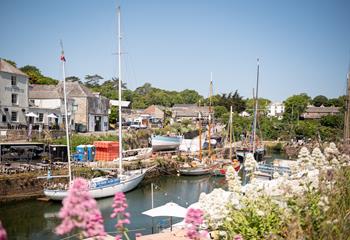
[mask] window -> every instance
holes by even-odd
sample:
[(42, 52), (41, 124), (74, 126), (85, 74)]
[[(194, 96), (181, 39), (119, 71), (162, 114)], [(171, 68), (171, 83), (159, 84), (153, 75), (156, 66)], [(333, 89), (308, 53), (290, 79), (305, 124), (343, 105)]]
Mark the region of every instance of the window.
[(12, 104), (14, 105), (18, 105), (18, 99), (17, 94), (12, 94)]
[(6, 115), (2, 115), (2, 122), (7, 122), (7, 118)]
[(11, 84), (12, 86), (16, 86), (17, 84), (16, 76), (11, 76)]
[(39, 113), (38, 120), (38, 122), (43, 122), (43, 118), (44, 114), (43, 113)]
[(17, 118), (17, 112), (11, 112), (11, 121), (13, 122), (17, 122), (18, 121)]

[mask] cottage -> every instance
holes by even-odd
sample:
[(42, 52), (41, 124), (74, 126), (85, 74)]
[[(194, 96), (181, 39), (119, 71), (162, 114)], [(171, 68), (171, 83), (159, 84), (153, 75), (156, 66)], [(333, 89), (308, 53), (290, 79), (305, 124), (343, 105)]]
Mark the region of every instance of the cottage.
[(200, 113), (201, 117), (205, 120), (208, 120), (209, 116), (209, 107), (207, 106), (198, 106), (195, 104), (175, 104), (172, 108), (172, 117), (173, 117), (175, 121), (181, 121), (185, 119), (196, 120), (198, 117)]
[(4, 128), (5, 127), (13, 127), (23, 125), (27, 125), (26, 118), (26, 114), (28, 111), (28, 76), (24, 73), (4, 60), (0, 58), (0, 113), (1, 117), (0, 126)]
[[(93, 93), (85, 86), (77, 82), (66, 82), (66, 90), (68, 101), (68, 115), (70, 123), (77, 126), (82, 125), (88, 131), (108, 131), (108, 120), (109, 100), (98, 93)], [(36, 108), (46, 109), (49, 105), (49, 109), (53, 109), (59, 105), (63, 106), (63, 83), (61, 82), (57, 85), (35, 85), (30, 90), (30, 101), (38, 106)], [(63, 115), (62, 107), (61, 110), (61, 115)], [(42, 100), (44, 97), (45, 101)]]
[(316, 107), (312, 105), (308, 105), (306, 111), (301, 116), (302, 119), (319, 119), (323, 116), (330, 115), (335, 115), (340, 113), (339, 108), (340, 107), (333, 107), (335, 106), (327, 107), (326, 107), (322, 105), (320, 107)]
[(283, 103), (279, 102), (273, 102), (275, 103), (270, 103), (267, 108), (267, 115), (271, 117), (276, 117), (280, 119), (282, 119), (283, 114), (285, 110), (285, 107)]
[[(43, 127), (55, 128), (64, 127), (64, 97), (61, 90), (59, 91), (59, 85), (45, 85), (31, 84), (29, 87), (29, 112), (34, 114), (28, 117), (28, 122), (34, 125), (43, 125)], [(75, 122), (74, 117), (74, 100), (68, 97), (67, 102), (68, 121), (71, 125), (70, 128), (74, 129)]]

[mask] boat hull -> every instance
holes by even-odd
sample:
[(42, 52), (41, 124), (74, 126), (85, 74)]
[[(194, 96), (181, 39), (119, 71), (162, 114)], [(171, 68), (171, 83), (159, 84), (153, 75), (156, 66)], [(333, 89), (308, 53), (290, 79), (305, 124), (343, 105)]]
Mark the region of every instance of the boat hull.
[[(127, 192), (132, 190), (138, 186), (138, 185), (143, 179), (147, 171), (147, 170), (142, 172), (141, 173), (140, 170), (136, 170), (140, 172), (140, 173), (139, 174), (135, 173), (130, 177), (126, 178), (115, 184), (103, 187), (99, 187), (91, 188), (90, 187), (89, 192), (93, 198), (97, 199), (98, 198), (102, 198), (114, 196), (116, 192)], [(52, 200), (62, 200), (68, 195), (68, 191), (66, 190), (53, 190), (45, 189), (44, 192), (45, 196)]]
[(210, 174), (211, 170), (210, 168), (182, 168), (177, 171), (182, 175), (193, 176), (205, 175)]
[(181, 143), (182, 137), (178, 136), (172, 137), (174, 136), (152, 136), (151, 140), (152, 146), (153, 151), (171, 150), (175, 150), (178, 149)]

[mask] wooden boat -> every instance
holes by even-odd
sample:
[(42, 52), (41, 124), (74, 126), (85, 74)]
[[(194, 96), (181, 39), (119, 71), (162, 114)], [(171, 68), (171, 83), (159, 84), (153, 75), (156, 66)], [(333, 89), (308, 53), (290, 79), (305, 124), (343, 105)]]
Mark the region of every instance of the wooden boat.
[(199, 161), (192, 161), (190, 164), (186, 163), (179, 168), (178, 171), (181, 175), (194, 176), (205, 175), (210, 174), (212, 169), (208, 165), (200, 163)]
[(175, 150), (179, 148), (180, 145), (182, 140), (182, 136), (168, 136), (154, 135), (152, 136), (151, 137), (151, 142), (153, 151), (171, 150)]
[[(152, 154), (152, 148), (137, 148), (139, 149), (135, 149), (127, 150), (123, 151), (123, 156), (122, 160), (125, 161), (135, 161), (145, 159), (151, 156)], [(115, 161), (113, 162), (119, 161), (119, 158), (116, 159), (112, 161)]]

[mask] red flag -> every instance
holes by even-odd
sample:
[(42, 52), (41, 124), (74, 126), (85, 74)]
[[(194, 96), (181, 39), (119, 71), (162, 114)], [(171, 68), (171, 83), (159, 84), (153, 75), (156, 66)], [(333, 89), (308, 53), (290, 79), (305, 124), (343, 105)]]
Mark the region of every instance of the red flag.
[(62, 61), (66, 62), (66, 60), (63, 53), (62, 52), (60, 59)]

